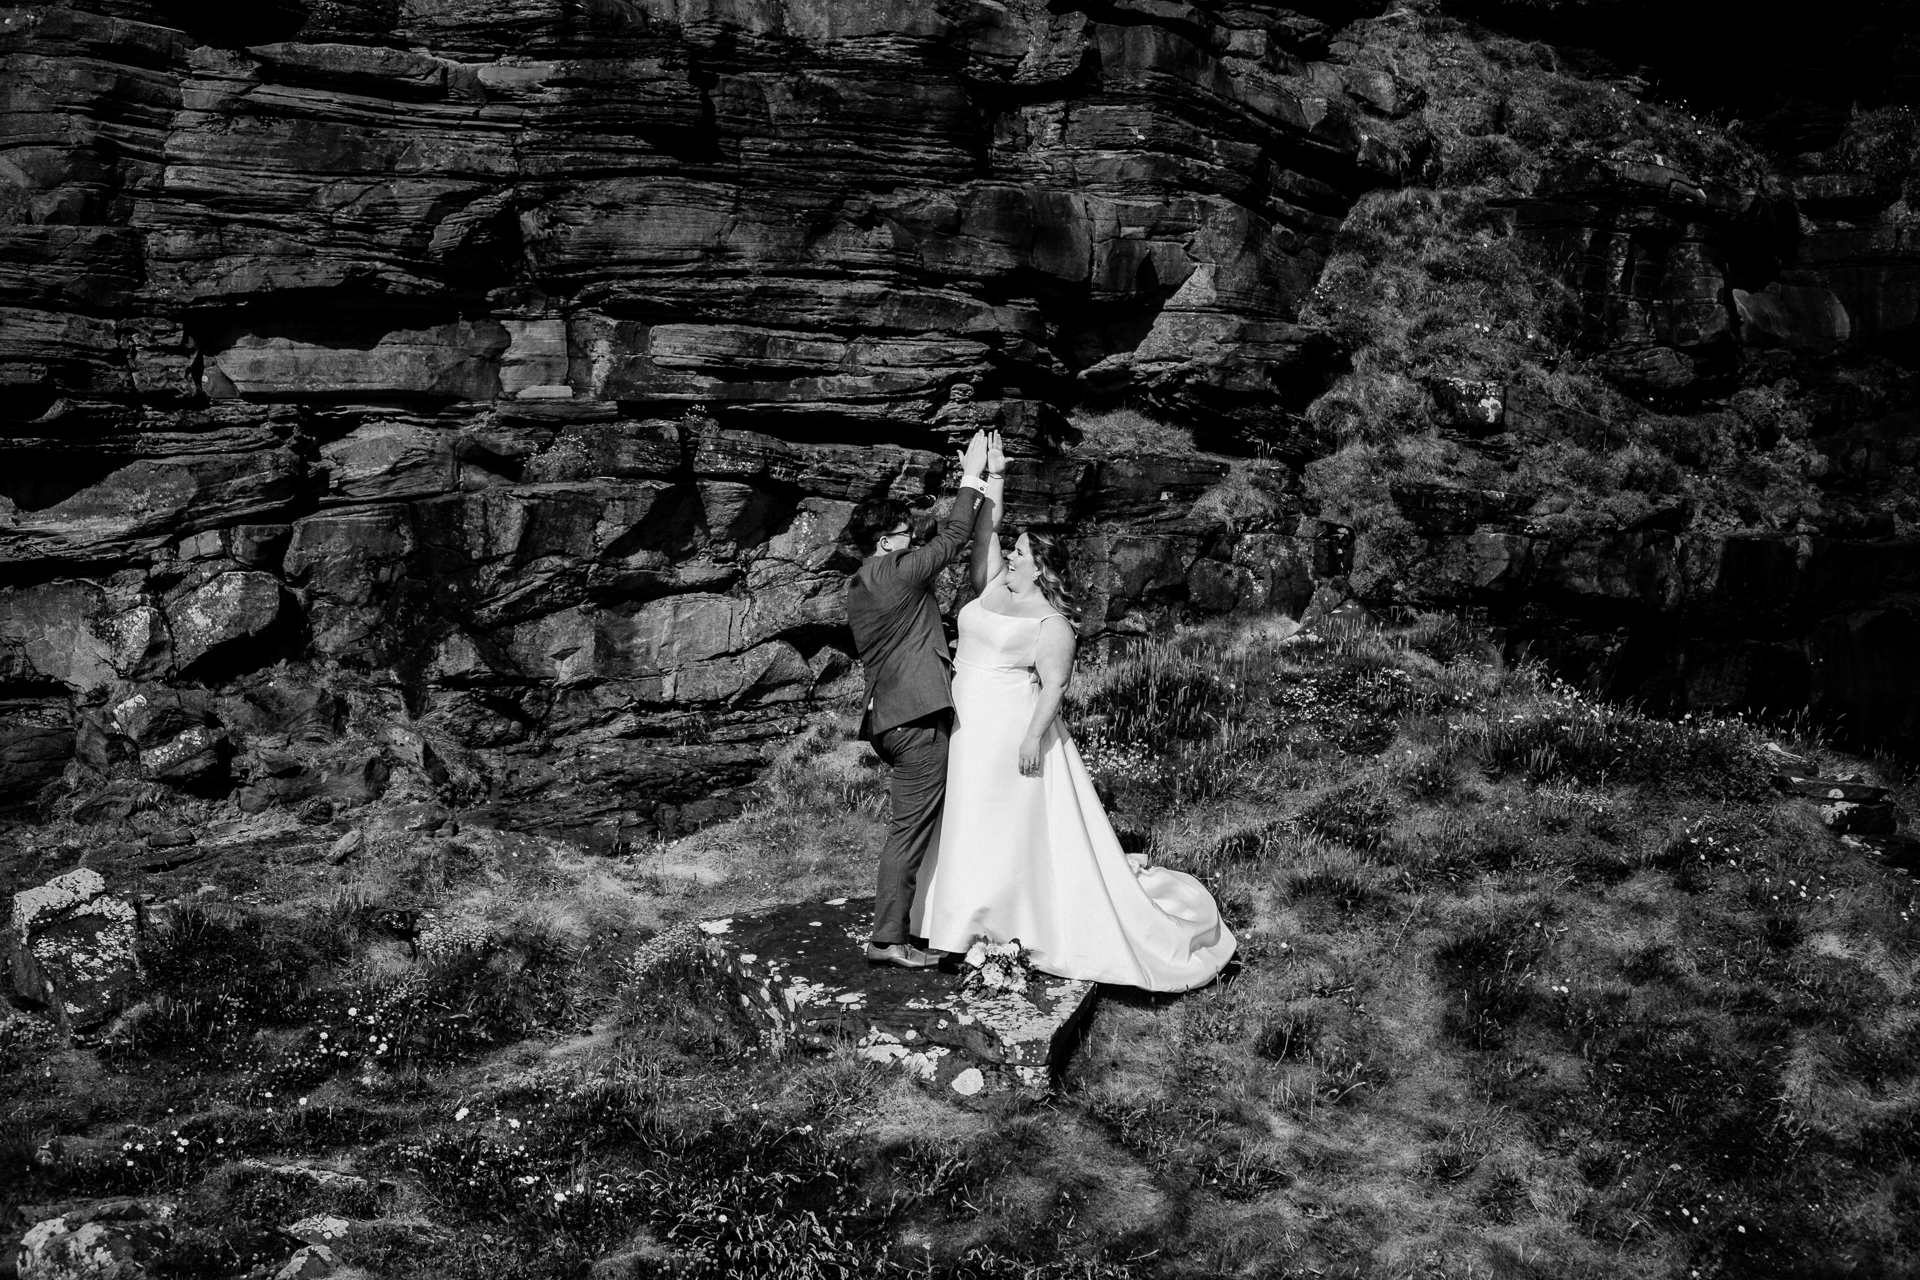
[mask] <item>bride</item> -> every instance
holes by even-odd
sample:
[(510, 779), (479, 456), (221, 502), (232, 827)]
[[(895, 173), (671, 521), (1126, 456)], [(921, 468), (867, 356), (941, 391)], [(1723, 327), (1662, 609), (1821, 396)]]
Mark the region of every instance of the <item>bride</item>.
[(1035, 967), (1058, 976), (1164, 991), (1186, 990), (1211, 981), (1237, 946), (1208, 891), (1191, 876), (1128, 858), (1111, 829), (1077, 749), (1057, 716), (1071, 672), (1081, 605), (1068, 580), (1064, 546), (1048, 534), (1024, 532), (1004, 558), (998, 540), (1005, 462), (998, 433), (991, 434), (986, 498), (976, 522), (970, 569), (975, 597), (960, 610), (952, 689), (955, 718), (949, 749), (946, 799), (934, 851), (920, 875), (911, 918), (913, 931), (939, 951), (965, 951), (979, 934), (997, 943), (1015, 939), (1031, 951)]

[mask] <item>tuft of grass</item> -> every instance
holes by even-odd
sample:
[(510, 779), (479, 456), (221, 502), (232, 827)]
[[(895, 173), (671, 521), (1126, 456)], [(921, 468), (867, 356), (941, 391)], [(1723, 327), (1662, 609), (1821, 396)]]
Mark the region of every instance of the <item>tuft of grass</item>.
[(1075, 412), (1070, 421), (1082, 437), (1070, 450), (1074, 454), (1098, 458), (1108, 458), (1143, 454), (1190, 455), (1198, 452), (1189, 428), (1163, 422), (1130, 406), (1095, 412)]
[(1397, 811), (1391, 799), (1376, 783), (1362, 781), (1339, 786), (1315, 798), (1302, 809), (1298, 821), (1306, 829), (1359, 849), (1369, 850), (1378, 847), (1385, 839)]
[(1546, 922), (1512, 910), (1494, 918), (1469, 925), (1445, 940), (1433, 954), (1442, 981), (1451, 993), (1443, 1019), (1443, 1031), (1461, 1044), (1482, 1051), (1504, 1048), (1517, 1025), (1534, 1007), (1536, 967), (1547, 950)]
[(1559, 780), (1585, 785), (1627, 782), (1756, 798), (1764, 789), (1769, 770), (1754, 727), (1735, 717), (1684, 715), (1677, 720), (1658, 719), (1634, 710), (1593, 700), (1565, 681), (1553, 680), (1542, 691), (1542, 697), (1504, 717), (1486, 719), (1465, 741), (1490, 771), (1519, 773), (1535, 786)]

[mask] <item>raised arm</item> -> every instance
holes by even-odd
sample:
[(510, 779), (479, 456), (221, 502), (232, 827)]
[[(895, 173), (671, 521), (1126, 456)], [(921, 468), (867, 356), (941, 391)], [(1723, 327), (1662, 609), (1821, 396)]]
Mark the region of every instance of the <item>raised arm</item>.
[(997, 430), (988, 434), (985, 496), (975, 522), (970, 570), (971, 583), (974, 595), (979, 597), (1005, 568), (997, 533), (1002, 519), (1005, 461), (1000, 435)]
[(974, 530), (979, 504), (985, 494), (986, 483), (982, 475), (986, 467), (987, 449), (985, 432), (976, 431), (961, 459), (962, 484), (949, 512), (929, 544), (899, 553), (896, 558), (898, 571), (904, 580), (926, 586), (959, 555)]
[(1025, 737), (1019, 747), (1021, 773), (1026, 776), (1039, 776), (1041, 771), (1042, 739), (1056, 717), (1070, 678), (1076, 642), (1072, 627), (1064, 618), (1053, 616), (1043, 620), (1035, 666), (1042, 687)]

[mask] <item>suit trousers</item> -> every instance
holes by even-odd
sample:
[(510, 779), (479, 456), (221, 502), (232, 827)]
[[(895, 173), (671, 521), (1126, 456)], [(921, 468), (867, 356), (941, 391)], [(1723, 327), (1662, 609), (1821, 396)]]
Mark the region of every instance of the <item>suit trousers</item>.
[(885, 730), (870, 739), (876, 753), (890, 769), (890, 826), (878, 867), (873, 943), (884, 946), (906, 941), (919, 869), (928, 851), (945, 799), (951, 709), (943, 710)]

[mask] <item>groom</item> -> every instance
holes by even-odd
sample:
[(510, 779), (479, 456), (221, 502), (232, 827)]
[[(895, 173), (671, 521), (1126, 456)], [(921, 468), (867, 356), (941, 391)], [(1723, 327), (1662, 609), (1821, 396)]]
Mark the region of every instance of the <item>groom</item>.
[(951, 716), (951, 655), (933, 590), (938, 576), (968, 544), (985, 488), (987, 436), (976, 431), (963, 454), (960, 491), (930, 544), (913, 547), (909, 508), (901, 501), (879, 497), (860, 504), (850, 520), (847, 537), (868, 555), (848, 585), (847, 614), (865, 674), (866, 709), (859, 734), (890, 768), (891, 822), (879, 863), (874, 928), (865, 950), (868, 961), (919, 970), (938, 966), (941, 955), (911, 944), (907, 929), (917, 878), (944, 801)]

